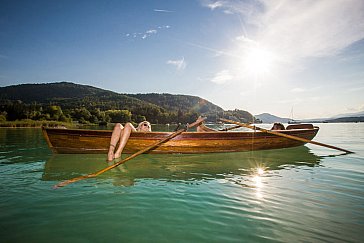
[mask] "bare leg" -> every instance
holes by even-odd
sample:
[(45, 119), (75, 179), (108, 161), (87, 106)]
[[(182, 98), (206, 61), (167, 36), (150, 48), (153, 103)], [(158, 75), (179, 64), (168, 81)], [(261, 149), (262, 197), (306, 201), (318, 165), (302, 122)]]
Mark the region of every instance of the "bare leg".
[(124, 128), (120, 123), (117, 123), (114, 128), (112, 134), (111, 138), (110, 143), (108, 154), (108, 158), (107, 159), (108, 161), (112, 161), (114, 158), (114, 153), (115, 147), (121, 136), (121, 134)]
[(132, 124), (130, 123), (126, 123), (124, 129), (122, 129), (120, 136), (120, 140), (119, 145), (114, 155), (114, 158), (120, 158), (121, 156), (121, 154), (130, 136), (131, 132), (135, 132), (136, 130)]
[(202, 124), (198, 126), (196, 130), (198, 131), (196, 132), (215, 132), (217, 131), (213, 129), (208, 127), (203, 124)]

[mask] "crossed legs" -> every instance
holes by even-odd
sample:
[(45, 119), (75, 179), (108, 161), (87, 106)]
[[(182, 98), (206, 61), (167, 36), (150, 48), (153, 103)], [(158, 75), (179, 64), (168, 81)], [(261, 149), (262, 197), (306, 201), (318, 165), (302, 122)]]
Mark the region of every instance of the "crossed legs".
[[(114, 128), (112, 133), (107, 159), (108, 161), (112, 161), (114, 159), (120, 158), (123, 150), (130, 136), (131, 132), (137, 131), (131, 123), (126, 123), (124, 128), (120, 123), (117, 123)], [(118, 143), (119, 142), (117, 149), (116, 150), (116, 146)]]

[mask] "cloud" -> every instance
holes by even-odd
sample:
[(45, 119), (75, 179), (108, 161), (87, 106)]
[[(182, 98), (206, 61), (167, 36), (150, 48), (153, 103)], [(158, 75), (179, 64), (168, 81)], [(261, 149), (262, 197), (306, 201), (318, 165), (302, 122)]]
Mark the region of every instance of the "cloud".
[(223, 84), (233, 79), (233, 75), (231, 74), (229, 70), (223, 70), (219, 72), (215, 75), (215, 77), (211, 79), (211, 82), (218, 84)]
[(296, 93), (301, 93), (305, 91), (305, 89), (299, 88), (295, 88), (291, 89), (291, 92)]
[(174, 66), (178, 69), (176, 70), (184, 70), (186, 68), (187, 64), (184, 59), (184, 57), (181, 58), (183, 59), (177, 60), (168, 60), (166, 63), (170, 65)]
[(218, 1), (212, 2), (208, 1), (210, 2), (206, 2), (206, 6), (212, 10), (216, 10), (215, 9), (223, 7), (223, 3), (222, 1)]
[(157, 32), (157, 30), (153, 29), (149, 30), (148, 31), (147, 29), (146, 34), (156, 34)]
[(299, 57), (317, 57), (335, 55), (351, 44), (359, 40), (364, 38), (364, 1), (360, 0), (338, 0), (334, 1), (302, 1), (294, 4), (290, 4), (286, 1), (280, 1), (276, 4), (267, 1), (266, 4), (268, 10), (261, 19), (264, 26), (258, 36), (261, 41), (275, 47), (288, 55)]
[(337, 54), (350, 45), (364, 38), (364, 1), (360, 0), (305, 0), (292, 2), (288, 0), (268, 0), (242, 1), (224, 0), (226, 1), (204, 2), (204, 6), (213, 10), (219, 9), (224, 12), (228, 11), (238, 15), (242, 20), (244, 31), (243, 40), (252, 40), (265, 48), (273, 51), (288, 60), (292, 60), (310, 57), (323, 57)]
[(159, 26), (156, 28), (161, 29), (168, 29), (171, 27), (168, 25), (164, 25), (166, 26)]
[(156, 35), (160, 32), (158, 31), (161, 30), (172, 28), (168, 25), (164, 25), (162, 26), (158, 26), (155, 28), (146, 30), (142, 32), (126, 33), (125, 36), (126, 38), (139, 39), (146, 39), (151, 36)]
[(174, 11), (167, 10), (163, 9), (153, 9), (153, 11), (158, 12), (169, 13), (173, 13)]

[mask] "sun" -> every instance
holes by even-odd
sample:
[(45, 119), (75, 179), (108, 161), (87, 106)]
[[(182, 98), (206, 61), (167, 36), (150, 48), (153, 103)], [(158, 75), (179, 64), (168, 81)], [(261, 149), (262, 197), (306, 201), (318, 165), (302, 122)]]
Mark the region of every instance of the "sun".
[(247, 72), (255, 76), (259, 76), (268, 74), (272, 71), (273, 65), (274, 57), (272, 53), (262, 48), (255, 47), (247, 50), (246, 55), (247, 56), (243, 57), (244, 63), (245, 68)]
[(240, 42), (240, 38), (226, 53), (227, 59), (227, 63), (230, 67), (232, 77), (238, 81), (253, 85), (255, 89), (265, 84), (263, 83), (268, 83), (277, 78), (282, 68), (281, 66), (284, 60), (276, 48), (273, 46), (249, 39), (245, 39)]

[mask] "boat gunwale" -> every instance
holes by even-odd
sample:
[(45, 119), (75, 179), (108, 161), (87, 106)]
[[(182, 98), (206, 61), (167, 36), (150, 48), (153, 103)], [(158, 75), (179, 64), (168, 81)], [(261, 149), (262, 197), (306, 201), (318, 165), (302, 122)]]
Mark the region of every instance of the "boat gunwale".
[[(56, 131), (60, 133), (63, 131), (68, 134), (80, 134), (85, 135), (89, 134), (90, 135), (103, 134), (103, 133), (108, 135), (112, 133), (112, 130), (103, 130), (83, 129), (79, 129), (57, 128), (51, 128), (45, 127), (42, 129), (46, 132), (51, 131)], [(183, 132), (183, 134), (190, 135), (207, 135), (205, 134), (215, 135), (230, 134), (228, 135), (235, 134), (263, 134), (277, 136), (277, 135), (267, 133), (267, 132), (259, 130), (256, 130), (252, 131), (224, 131), (202, 132), (188, 132), (190, 131)], [(266, 130), (281, 133), (285, 133), (283, 134), (290, 133), (301, 132), (318, 131), (319, 127), (315, 126), (312, 128), (297, 129), (279, 130)], [(151, 132), (133, 132), (132, 131), (131, 136), (135, 135), (138, 137), (142, 135), (152, 134), (155, 135), (165, 135), (167, 136), (175, 132), (165, 132), (153, 131)]]
[[(263, 131), (256, 130), (254, 131), (237, 131), (195, 132), (185, 132), (175, 137), (165, 144), (161, 145), (161, 149), (157, 151), (152, 151), (149, 153), (199, 153), (222, 152), (229, 152), (248, 151), (245, 143), (249, 141), (255, 141), (259, 143), (270, 143), (274, 141), (288, 140), (277, 135), (268, 133)], [(106, 145), (110, 139), (112, 131), (110, 130), (71, 129), (57, 128), (43, 128), (44, 134), (50, 148), (57, 153), (91, 153), (104, 152), (108, 149)], [(174, 132), (133, 132), (128, 140), (131, 142), (144, 144), (141, 146), (146, 146), (146, 143), (161, 140)], [(319, 127), (312, 128), (281, 130), (283, 133), (305, 138), (312, 139), (319, 132)], [(73, 148), (67, 145), (65, 146), (60, 144), (54, 145), (52, 141), (60, 139), (64, 142), (68, 139), (77, 143), (81, 142), (85, 142), (89, 143), (92, 139), (102, 139), (97, 141), (105, 144), (105, 148), (97, 146), (95, 147), (89, 144), (83, 147), (75, 146), (78, 148)], [(211, 148), (205, 148), (206, 144), (197, 145), (197, 143), (205, 143), (211, 141), (215, 144), (221, 142), (226, 144), (221, 146), (217, 146), (215, 150), (211, 150)], [(297, 146), (304, 143), (292, 140), (288, 143), (283, 141), (283, 148)], [(239, 149), (235, 143), (233, 148), (225, 143), (235, 142), (242, 143)], [(191, 144), (193, 148), (196, 146), (201, 148), (195, 150), (191, 150)], [(271, 149), (265, 146), (256, 150), (267, 149)], [(126, 148), (125, 152), (129, 153), (136, 152), (133, 150), (128, 152)], [(271, 148), (280, 148), (275, 145)], [(182, 142), (181, 146), (176, 144)], [(186, 143), (191, 143), (188, 147)]]

